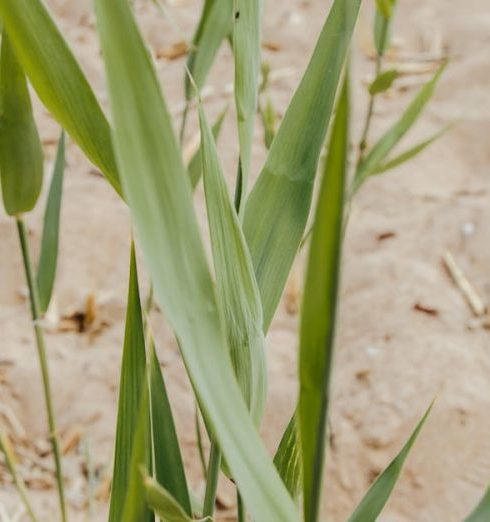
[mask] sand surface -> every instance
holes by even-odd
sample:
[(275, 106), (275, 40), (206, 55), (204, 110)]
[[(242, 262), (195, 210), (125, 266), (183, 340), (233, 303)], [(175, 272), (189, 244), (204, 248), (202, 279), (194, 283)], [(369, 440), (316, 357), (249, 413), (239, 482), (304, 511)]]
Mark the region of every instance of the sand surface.
[[(449, 249), (485, 302), (490, 298), (490, 67), (490, 7), (487, 0), (400, 0), (395, 33), (394, 61), (402, 64), (407, 75), (377, 104), (372, 135), (377, 136), (393, 121), (428, 76), (420, 73), (434, 68), (431, 59), (449, 55), (452, 59), (429, 108), (403, 144), (415, 143), (449, 122), (458, 120), (450, 132), (414, 161), (368, 183), (356, 198), (347, 232), (331, 419), (333, 443), (328, 456), (324, 520), (343, 522), (377, 474), (388, 464), (436, 394), (437, 402), (380, 522), (461, 522), (490, 482), (490, 337), (484, 321), (479, 323), (442, 266), (441, 255)], [(70, 142), (62, 216), (61, 247), (54, 318), (86, 310), (86, 300), (95, 301), (95, 319), (82, 334), (74, 330), (72, 321), (62, 321), (47, 334), (56, 408), (66, 453), (64, 462), (72, 521), (105, 520), (108, 477), (111, 471), (117, 393), (127, 287), (130, 229), (127, 208)], [(23, 474), (44, 521), (55, 520), (56, 504), (39, 373), (14, 222), (1, 214), (0, 225), (0, 424), (12, 434)], [(329, 1), (268, 0), (264, 26), (264, 57), (275, 71), (270, 93), (279, 112), (283, 112), (300, 78), (328, 8)], [(262, 434), (272, 452), (294, 408), (299, 290), (302, 261), (296, 265), (268, 337), (270, 399)], [(135, 6), (145, 35), (156, 56), (165, 96), (178, 124), (182, 99), (183, 57), (171, 60), (163, 58), (173, 44), (191, 37), (201, 3), (193, 0), (168, 2), (175, 24), (162, 17), (148, 1), (138, 0)], [(172, 335), (158, 309), (152, 318), (192, 486), (199, 493), (203, 487), (195, 446), (193, 422), (194, 403)], [(48, 0), (55, 17), (74, 50), (103, 105), (107, 108), (107, 98), (91, 3), (87, 0)], [(373, 70), (371, 43), (372, 2), (365, 2), (355, 39), (353, 65), (354, 96), (353, 123), (358, 133), (366, 109), (366, 82)], [(205, 107), (213, 118), (227, 102), (232, 73), (230, 52), (224, 45), (210, 78)], [(47, 173), (52, 165), (59, 128), (37, 101), (35, 107), (45, 149)], [(0, 520), (17, 520), (18, 500), (4, 467), (0, 465)], [(219, 147), (231, 184), (236, 162), (235, 129), (232, 113), (226, 121)], [(44, 199), (28, 218), (33, 248), (37, 254)], [(234, 499), (231, 487), (224, 483), (219, 497), (222, 517), (231, 520)], [(87, 511), (87, 454), (95, 473), (93, 511)], [(258, 172), (265, 156), (259, 124), (254, 145), (254, 174)], [(196, 206), (203, 228), (206, 221), (201, 187), (196, 193)], [(196, 130), (194, 116), (189, 124), (189, 140)], [(142, 276), (143, 293), (148, 288)]]

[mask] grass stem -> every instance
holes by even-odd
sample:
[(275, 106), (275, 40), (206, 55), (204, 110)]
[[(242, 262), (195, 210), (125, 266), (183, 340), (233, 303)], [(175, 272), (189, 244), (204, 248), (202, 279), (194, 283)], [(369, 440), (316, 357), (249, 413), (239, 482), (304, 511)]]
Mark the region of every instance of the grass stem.
[(238, 489), (237, 490), (237, 518), (238, 522), (246, 522), (247, 518), (245, 507), (244, 502), (243, 504), (242, 498)]
[(25, 224), (21, 217), (17, 217), (17, 224), (18, 232), (29, 293), (30, 304), (42, 377), (49, 429), (49, 434), (54, 458), (56, 479), (59, 498), (62, 522), (66, 522), (67, 518), (61, 461), (58, 436), (52, 398), (51, 388), (44, 336), (42, 328), (39, 322), (40, 316), (39, 300), (30, 253), (28, 241), (28, 236)]
[(221, 452), (215, 441), (211, 441), (211, 446), (209, 460), (205, 494), (203, 512), (203, 518), (213, 516), (216, 499), (217, 487), (221, 461)]

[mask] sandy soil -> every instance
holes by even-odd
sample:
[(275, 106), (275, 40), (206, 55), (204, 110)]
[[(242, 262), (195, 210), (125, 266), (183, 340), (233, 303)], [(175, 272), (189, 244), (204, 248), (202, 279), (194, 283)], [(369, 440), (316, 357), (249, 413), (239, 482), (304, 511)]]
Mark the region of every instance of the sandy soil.
[[(474, 322), (471, 311), (441, 265), (441, 255), (449, 248), (485, 301), (490, 297), (490, 207), (487, 203), (490, 189), (490, 111), (488, 55), (490, 40), (490, 8), (486, 0), (400, 0), (396, 29), (396, 60), (419, 70), (425, 58), (446, 53), (453, 57), (432, 104), (405, 143), (423, 138), (452, 119), (459, 123), (427, 152), (395, 172), (371, 181), (356, 198), (347, 235), (332, 411), (333, 444), (328, 459), (325, 520), (344, 521), (374, 477), (390, 461), (436, 393), (438, 400), (381, 520), (385, 522), (461, 522), (490, 481), (490, 359), (488, 330)], [(69, 151), (62, 219), (61, 255), (56, 291), (57, 312), (63, 317), (84, 309), (88, 297), (96, 299), (96, 318), (84, 334), (53, 327), (47, 337), (59, 425), (66, 446), (65, 467), (72, 520), (105, 520), (107, 480), (111, 467), (117, 392), (125, 310), (130, 226), (126, 208), (72, 143)], [(43, 401), (14, 224), (2, 214), (0, 218), (0, 424), (13, 435), (21, 464), (37, 507), (52, 521), (56, 504), (47, 443)], [(264, 31), (264, 56), (278, 74), (270, 92), (277, 107), (283, 111), (301, 75), (328, 7), (328, 1), (268, 0)], [(296, 391), (297, 305), (302, 262), (297, 264), (269, 335), (270, 401), (263, 429), (267, 446), (273, 450), (293, 408)], [(152, 317), (191, 481), (196, 492), (202, 489), (193, 431), (193, 402), (174, 340), (158, 310)], [(104, 105), (107, 99), (90, 0), (48, 0), (54, 14)], [(191, 0), (169, 2), (177, 27), (159, 15), (148, 1), (139, 0), (135, 7), (151, 47), (161, 56), (172, 44), (190, 37), (201, 3)], [(359, 131), (365, 111), (365, 82), (372, 69), (369, 40), (373, 5), (367, 1), (359, 23), (354, 55), (354, 124)], [(377, 106), (373, 133), (378, 134), (397, 116), (426, 76), (409, 75)], [(229, 51), (224, 48), (209, 80), (212, 89), (205, 105), (212, 116), (225, 105), (232, 68)], [(170, 108), (179, 116), (184, 58), (169, 60), (160, 58), (157, 63)], [(41, 106), (35, 106), (45, 148), (47, 172), (52, 164), (59, 129)], [(235, 171), (236, 153), (233, 117), (229, 117), (221, 141), (222, 156), (231, 178)], [(0, 466), (0, 520), (4, 509), (13, 517), (20, 504), (4, 468)], [(90, 514), (86, 505), (87, 447), (96, 476), (94, 487), (97, 499)], [(28, 219), (35, 252), (40, 234), (43, 201)], [(261, 130), (257, 127), (254, 155), (255, 173), (264, 159)], [(235, 501), (225, 484), (219, 497), (224, 517)], [(204, 227), (202, 189), (197, 190), (196, 205)], [(191, 121), (189, 138), (196, 126)]]

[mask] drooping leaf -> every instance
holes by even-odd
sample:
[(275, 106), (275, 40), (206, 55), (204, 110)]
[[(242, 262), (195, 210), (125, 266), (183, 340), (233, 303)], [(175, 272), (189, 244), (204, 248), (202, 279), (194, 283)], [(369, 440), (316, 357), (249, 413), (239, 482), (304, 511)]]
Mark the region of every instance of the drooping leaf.
[(374, 40), (376, 49), (379, 56), (383, 56), (390, 44), (391, 28), (396, 0), (376, 0), (376, 8), (374, 26)]
[[(144, 480), (147, 501), (149, 505), (154, 511), (157, 516), (164, 522), (193, 522), (194, 519), (189, 516), (169, 491), (164, 488), (156, 481), (150, 477), (146, 476)], [(212, 522), (211, 517), (207, 517), (199, 520), (202, 522)]]
[(378, 75), (369, 86), (369, 94), (372, 96), (386, 91), (392, 86), (393, 82), (397, 79), (398, 75), (398, 71), (395, 69), (391, 69), (383, 72)]
[(490, 519), (490, 488), (489, 488), (475, 509), (463, 522), (488, 522)]
[(306, 522), (317, 522), (320, 507), (327, 418), (330, 392), (329, 388), (335, 337), (335, 329), (341, 257), (345, 182), (347, 177), (349, 142), (349, 93), (348, 76), (346, 76), (339, 100), (328, 147), (310, 244), (301, 316), (299, 366), (300, 391), (298, 405), (298, 419), (302, 458), (304, 518)]
[(6, 212), (10, 215), (17, 215), (32, 210), (36, 203), (42, 187), (43, 169), (43, 152), (33, 114), (25, 76), (12, 47), (8, 36), (4, 29), (2, 37), (0, 63), (0, 176), (3, 200)]
[(56, 271), (58, 256), (59, 232), (62, 190), (65, 165), (65, 136), (63, 130), (62, 132), (59, 141), (50, 187), (45, 209), (41, 245), (41, 250), (37, 272), (37, 283), (39, 295), (40, 314), (45, 313), (49, 305), (51, 298), (55, 280)]
[(150, 399), (152, 419), (151, 418), (154, 461), (154, 472), (157, 482), (168, 490), (188, 515), (192, 514), (191, 505), (183, 463), (171, 408), (167, 394), (165, 384), (153, 343), (150, 342)]
[(262, 416), (266, 395), (266, 371), (264, 337), (262, 329), (262, 308), (252, 262), (239, 220), (228, 191), (212, 134), (206, 119), (202, 105), (198, 105), (201, 132), (203, 176), (208, 217), (219, 301), (225, 322), (228, 342), (235, 371), (242, 393), (255, 421), (258, 425)]
[[(202, 171), (202, 164), (201, 159), (202, 153), (200, 144), (199, 148), (192, 157), (190, 161), (188, 166), (188, 170), (191, 181), (192, 188), (195, 189), (201, 177)], [(225, 107), (225, 108), (219, 115), (212, 127), (212, 131), (214, 139), (217, 141), (221, 133), (222, 125), (229, 107)]]
[(368, 177), (379, 168), (386, 159), (388, 155), (415, 123), (432, 96), (438, 81), (444, 70), (446, 64), (443, 64), (437, 71), (432, 79), (421, 88), (413, 100), (400, 118), (379, 140), (370, 150), (359, 166), (357, 170), (353, 184), (353, 192), (357, 191), (365, 180)]
[(109, 522), (120, 522), (123, 516), (123, 512), (133, 469), (132, 459), (136, 438), (136, 434), (141, 406), (140, 402), (145, 384), (146, 361), (144, 333), (134, 248), (132, 245), (131, 252), (128, 299), (124, 344), (121, 369), (118, 408), (112, 488), (109, 517)]
[(349, 519), (348, 522), (375, 522), (383, 509), (395, 486), (401, 472), (404, 463), (408, 455), (431, 411), (433, 405), (432, 403), (417, 425), (415, 429), (401, 451), (377, 479), (367, 492), (359, 505)]
[(302, 489), (302, 467), (301, 452), (298, 429), (297, 419), (296, 414), (292, 416), (282, 437), (274, 457), (274, 463), (285, 485), (293, 499), (298, 500)]
[(372, 175), (383, 173), (396, 167), (415, 157), (433, 143), (446, 133), (450, 126), (446, 126), (428, 138), (390, 159), (381, 165), (373, 171)]
[(96, 12), (107, 74), (114, 126), (114, 142), (122, 181), (141, 248), (154, 285), (155, 295), (178, 338), (185, 364), (204, 415), (215, 436), (254, 519), (260, 522), (279, 520), (286, 522), (299, 521), (295, 507), (272, 464), (249, 415), (233, 372), (211, 278), (204, 252), (192, 203), (191, 185), (185, 169), (152, 63), (126, 0), (96, 0)]
[(233, 46), (235, 65), (235, 76), (234, 89), (238, 123), (238, 130), (240, 150), (240, 188), (238, 186), (237, 207), (244, 208), (241, 204), (245, 197), (250, 168), (255, 115), (257, 110), (258, 92), (258, 82), (261, 63), (260, 59), (261, 43), (261, 18), (263, 7), (263, 0), (234, 0)]
[[(230, 33), (232, 29), (233, 4), (233, 0), (205, 0), (203, 8), (196, 32), (193, 38), (191, 46), (191, 50), (188, 57), (187, 66), (199, 89), (203, 87), (210, 69), (213, 63), (217, 53), (223, 41)], [(193, 90), (187, 73), (185, 76), (185, 92), (187, 101), (193, 97)]]
[(279, 301), (292, 264), (302, 238), (310, 208), (313, 184), (322, 146), (327, 130), (341, 72), (359, 10), (360, 0), (335, 0), (319, 38), (314, 53), (301, 82), (287, 110), (273, 142), (261, 174), (248, 198), (244, 218), (244, 230), (250, 249), (261, 294), (264, 317), (264, 329), (267, 331)]
[(120, 195), (121, 190), (112, 147), (109, 125), (100, 107), (92, 90), (76, 60), (41, 0), (0, 0), (0, 16), (19, 61), (42, 102), (88, 157), (103, 173)]

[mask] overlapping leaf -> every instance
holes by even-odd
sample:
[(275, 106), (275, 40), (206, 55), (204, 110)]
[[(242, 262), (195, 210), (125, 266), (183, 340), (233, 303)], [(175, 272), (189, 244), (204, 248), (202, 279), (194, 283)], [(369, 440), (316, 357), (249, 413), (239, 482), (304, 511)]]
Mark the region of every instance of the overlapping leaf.
[(115, 130), (114, 140), (122, 181), (147, 266), (152, 278), (157, 299), (165, 310), (167, 319), (176, 332), (189, 375), (207, 421), (217, 439), (240, 490), (255, 520), (262, 522), (277, 520), (286, 522), (299, 520), (294, 505), (268, 457), (246, 408), (234, 375), (221, 323), (212, 282), (199, 235), (197, 221), (192, 207), (191, 188), (172, 128), (170, 118), (150, 59), (126, 0), (96, 0), (96, 9), (107, 74)]
[(264, 341), (262, 326), (262, 311), (259, 293), (248, 248), (235, 210), (228, 192), (213, 137), (201, 105), (199, 105), (199, 114), (201, 131), (203, 176), (209, 225), (219, 300), (226, 326), (229, 347), (236, 375), (246, 402), (256, 422), (260, 422), (266, 398), (266, 371)]
[(12, 47), (9, 37), (4, 30), (2, 37), (0, 63), (0, 176), (3, 200), (6, 212), (10, 215), (17, 215), (29, 211), (35, 206), (41, 190), (43, 174), (43, 154), (41, 144), (32, 112), (32, 108), (25, 76)]
[(313, 184), (321, 150), (327, 130), (340, 76), (360, 6), (360, 0), (335, 0), (321, 33), (306, 72), (287, 110), (273, 142), (268, 157), (260, 175), (247, 201), (244, 219), (244, 230), (250, 249), (261, 294), (264, 316), (264, 329), (267, 330), (277, 306), (293, 261), (302, 238), (310, 208)]

